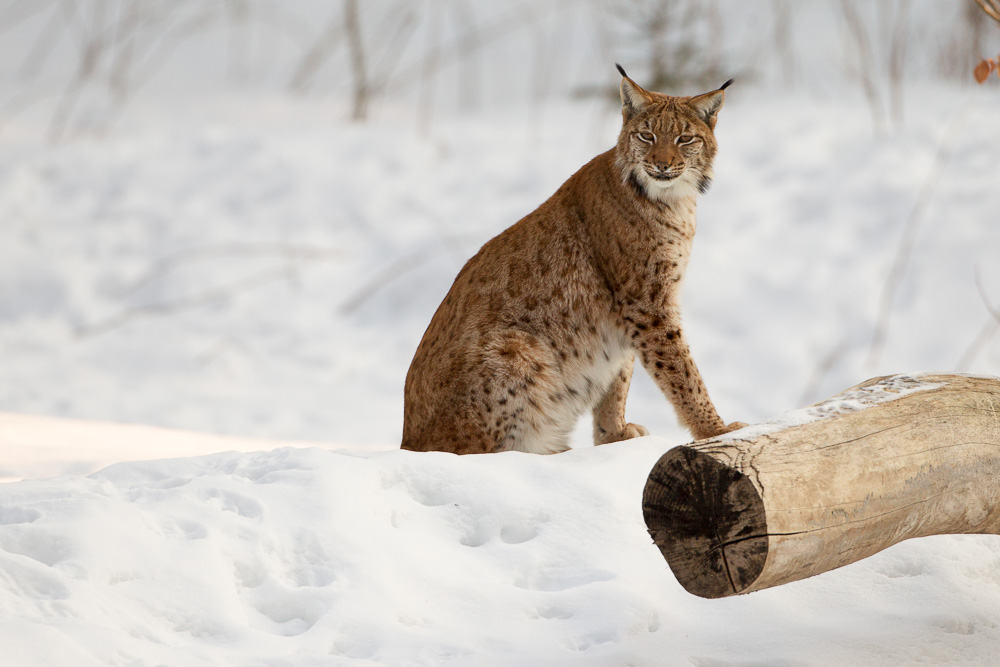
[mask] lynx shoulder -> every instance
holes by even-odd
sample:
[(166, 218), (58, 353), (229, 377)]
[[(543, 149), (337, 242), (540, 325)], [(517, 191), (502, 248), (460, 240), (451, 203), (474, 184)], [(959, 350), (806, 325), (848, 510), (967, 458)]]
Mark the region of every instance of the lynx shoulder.
[(484, 245), (465, 265), (428, 325), (405, 379), (403, 449), (440, 450), (462, 454), (513, 450), (552, 454), (567, 449), (569, 435), (583, 411), (593, 411), (595, 445), (646, 435), (646, 428), (625, 421), (625, 404), (636, 355), (674, 407), (682, 424), (698, 439), (731, 430), (718, 415), (690, 353), (680, 324), (680, 288), (695, 232), (696, 196), (708, 190), (717, 147), (713, 132), (729, 81), (718, 90), (692, 97), (676, 97), (641, 89), (620, 67), (623, 126), (615, 147), (589, 161), (540, 207)]

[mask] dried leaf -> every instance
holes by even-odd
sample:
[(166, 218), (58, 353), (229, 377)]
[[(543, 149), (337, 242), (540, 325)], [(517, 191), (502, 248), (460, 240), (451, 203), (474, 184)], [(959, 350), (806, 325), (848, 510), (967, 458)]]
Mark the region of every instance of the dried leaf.
[(982, 60), (975, 68), (973, 73), (977, 83), (982, 84), (987, 78), (993, 68), (988, 60)]

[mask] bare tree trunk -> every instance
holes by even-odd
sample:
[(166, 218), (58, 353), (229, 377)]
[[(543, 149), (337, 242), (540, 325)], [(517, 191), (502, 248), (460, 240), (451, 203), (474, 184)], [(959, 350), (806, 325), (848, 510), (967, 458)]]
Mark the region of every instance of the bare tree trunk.
[(779, 58), (785, 85), (790, 87), (795, 81), (795, 58), (792, 43), (792, 9), (789, 0), (772, 0), (772, 12), (774, 16), (774, 43)]
[(875, 69), (875, 59), (871, 37), (851, 0), (841, 0), (840, 5), (847, 27), (854, 41), (857, 53), (856, 74), (860, 83), (871, 112), (873, 124), (876, 134), (881, 135), (885, 133), (887, 128), (882, 98), (873, 77)]
[(889, 100), (890, 117), (894, 126), (898, 128), (902, 126), (904, 115), (904, 97), (903, 93), (904, 73), (904, 66), (906, 61), (909, 33), (909, 22), (908, 17), (910, 6), (909, 0), (899, 0), (894, 14), (888, 72), (890, 85)]
[(366, 119), (370, 93), (368, 74), (366, 68), (366, 62), (358, 8), (358, 0), (345, 0), (345, 28), (353, 78), (353, 96), (351, 118), (355, 121), (361, 121)]
[(435, 86), (440, 65), (440, 44), (441, 22), (442, 18), (437, 11), (433, 11), (430, 17), (428, 53), (422, 67), (420, 78), (420, 96), (418, 125), (423, 132), (429, 132), (431, 124), (435, 99)]

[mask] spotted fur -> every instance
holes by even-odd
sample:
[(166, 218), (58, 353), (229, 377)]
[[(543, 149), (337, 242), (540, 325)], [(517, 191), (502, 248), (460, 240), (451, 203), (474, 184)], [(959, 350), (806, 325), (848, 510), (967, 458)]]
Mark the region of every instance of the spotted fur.
[(463, 267), (421, 340), (406, 378), (402, 448), (413, 450), (441, 450), (462, 454), (515, 450), (538, 453), (563, 452), (576, 421), (585, 410), (593, 411), (595, 445), (646, 435), (646, 428), (625, 421), (625, 404), (636, 354), (695, 438), (709, 437), (742, 425), (726, 425), (717, 413), (689, 351), (680, 323), (680, 287), (695, 234), (695, 196), (709, 187), (717, 147), (713, 132), (724, 97), (724, 88), (694, 97), (674, 97), (644, 90), (621, 72), (623, 126), (616, 147), (592, 159), (536, 210), (483, 246)]

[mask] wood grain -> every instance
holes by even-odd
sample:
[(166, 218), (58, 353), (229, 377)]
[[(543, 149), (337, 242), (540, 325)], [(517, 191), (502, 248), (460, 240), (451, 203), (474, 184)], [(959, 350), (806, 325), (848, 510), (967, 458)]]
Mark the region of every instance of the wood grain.
[(948, 374), (875, 378), (773, 424), (761, 425), (671, 449), (651, 469), (643, 496), (643, 512), (649, 531), (679, 582), (692, 594), (713, 598), (745, 593), (806, 578), (852, 563), (908, 538), (951, 533), (1000, 533), (1000, 379)]

